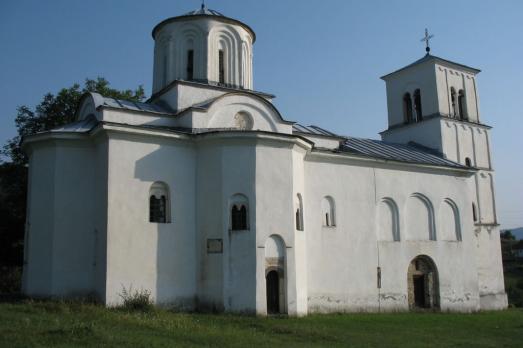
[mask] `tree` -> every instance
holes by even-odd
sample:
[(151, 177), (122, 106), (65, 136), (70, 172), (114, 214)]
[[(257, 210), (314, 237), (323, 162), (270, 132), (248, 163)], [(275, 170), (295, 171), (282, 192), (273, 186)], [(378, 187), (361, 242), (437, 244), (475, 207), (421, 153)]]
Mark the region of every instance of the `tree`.
[(136, 101), (142, 101), (145, 97), (144, 88), (141, 86), (134, 90), (125, 90), (121, 91), (109, 87), (109, 82), (103, 78), (98, 77), (96, 80), (86, 79), (83, 88), (77, 82), (70, 87), (61, 89), (56, 95), (49, 93), (44, 96), (42, 101), (36, 106), (34, 110), (25, 105), (18, 107), (15, 121), (18, 134), (4, 145), (2, 155), (7, 156), (14, 164), (27, 164), (27, 158), (20, 147), (23, 137), (40, 132), (52, 129), (74, 121), (75, 112), (82, 95), (87, 92), (96, 92), (106, 97)]
[(142, 101), (145, 97), (144, 88), (140, 86), (134, 90), (118, 90), (110, 88), (107, 80), (100, 77), (94, 80), (86, 79), (83, 87), (78, 84), (74, 84), (70, 87), (61, 89), (56, 95), (49, 93), (44, 96), (42, 101), (33, 109), (25, 105), (18, 107), (15, 120), (17, 131), (17, 135), (5, 144), (0, 154), (11, 160), (8, 161), (0, 159), (0, 293), (6, 291), (12, 291), (19, 288), (20, 270), (23, 260), (23, 248), (26, 214), (27, 174), (27, 157), (21, 149), (21, 142), (24, 137), (40, 132), (52, 129), (74, 121), (75, 113), (82, 95), (87, 92), (96, 92), (106, 97), (136, 101)]
[(501, 239), (513, 241), (517, 239), (515, 237), (510, 230), (504, 230), (506, 231), (502, 231), (500, 236), (501, 238)]

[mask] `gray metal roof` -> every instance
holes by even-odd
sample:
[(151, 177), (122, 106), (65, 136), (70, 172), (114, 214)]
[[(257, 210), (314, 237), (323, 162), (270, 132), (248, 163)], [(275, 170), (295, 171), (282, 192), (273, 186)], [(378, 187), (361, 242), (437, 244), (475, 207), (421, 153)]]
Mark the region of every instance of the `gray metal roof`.
[(336, 134), (317, 126), (312, 125), (308, 126), (300, 125), (302, 124), (295, 123), (293, 126), (293, 132), (315, 135), (325, 136), (338, 137), (343, 137)]
[(196, 10), (185, 13), (183, 16), (202, 15), (207, 15), (216, 16), (225, 17), (224, 15), (217, 11), (210, 9), (209, 9), (203, 4), (202, 4), (201, 8), (200, 8)]
[(457, 66), (464, 69), (472, 71), (478, 74), (481, 70), (465, 65), (448, 60), (435, 56), (432, 55), (428, 53), (425, 56), (408, 65), (404, 67), (394, 71), (381, 77), (383, 79), (388, 76), (392, 75), (416, 65), (429, 61), (433, 60)]
[[(53, 129), (49, 132), (68, 133), (84, 133), (88, 132), (92, 129), (98, 124), (98, 120), (95, 117), (91, 116), (84, 119), (71, 123)], [(42, 133), (44, 132), (39, 132)]]
[(412, 143), (408, 144), (402, 144), (392, 143), (376, 140), (350, 137), (341, 145), (340, 150), (343, 152), (352, 153), (369, 157), (403, 162), (424, 164), (460, 168), (467, 168), (459, 164), (444, 158), (434, 150)]
[(165, 114), (172, 114), (172, 111), (157, 105), (153, 104), (140, 102), (136, 102), (125, 100), (117, 99), (113, 98), (103, 97), (103, 102), (102, 106), (104, 106), (121, 109), (136, 111), (150, 112), (154, 113)]

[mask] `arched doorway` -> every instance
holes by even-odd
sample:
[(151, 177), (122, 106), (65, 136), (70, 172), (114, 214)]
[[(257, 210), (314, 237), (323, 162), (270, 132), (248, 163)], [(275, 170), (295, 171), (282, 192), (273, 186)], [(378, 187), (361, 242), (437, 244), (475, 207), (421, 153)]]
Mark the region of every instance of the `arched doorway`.
[(439, 288), (438, 273), (435, 264), (432, 259), (427, 256), (421, 255), (413, 259), (409, 265), (407, 278), (408, 284), (408, 301), (410, 309), (435, 309), (439, 308)]
[(267, 311), (268, 314), (276, 314), (280, 313), (280, 298), (279, 294), (280, 290), (279, 279), (279, 275), (276, 270), (272, 270), (267, 273), (266, 277)]
[(285, 269), (285, 244), (282, 238), (276, 235), (272, 235), (267, 240), (265, 244), (265, 264), (266, 286), (266, 306), (267, 314), (282, 314), (286, 313), (286, 292)]

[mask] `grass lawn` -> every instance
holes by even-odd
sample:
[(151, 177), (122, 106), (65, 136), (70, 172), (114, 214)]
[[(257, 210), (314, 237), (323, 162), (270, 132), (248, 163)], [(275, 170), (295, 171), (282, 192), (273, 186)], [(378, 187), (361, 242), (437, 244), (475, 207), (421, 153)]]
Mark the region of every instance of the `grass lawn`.
[(175, 313), (163, 310), (157, 310), (151, 313), (129, 312), (94, 305), (75, 303), (39, 302), (26, 301), (17, 303), (0, 303), (0, 347), (40, 347), (44, 346), (63, 347), (79, 346), (102, 347), (182, 347), (190, 346), (259, 347), (349, 346), (354, 347), (523, 347), (523, 310), (516, 309), (500, 312), (469, 314), (410, 313), (384, 314), (315, 315), (304, 318), (260, 318), (234, 315), (190, 314)]

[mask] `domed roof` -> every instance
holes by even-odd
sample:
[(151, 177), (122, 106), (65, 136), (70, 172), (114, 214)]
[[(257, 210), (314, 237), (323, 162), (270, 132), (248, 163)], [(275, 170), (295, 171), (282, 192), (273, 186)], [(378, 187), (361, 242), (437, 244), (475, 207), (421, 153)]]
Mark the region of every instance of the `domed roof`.
[(199, 9), (185, 13), (183, 16), (203, 15), (216, 16), (226, 17), (224, 15), (217, 11), (210, 9), (209, 9), (203, 4), (202, 4), (200, 9)]
[(203, 17), (214, 17), (213, 19), (242, 26), (246, 30), (252, 35), (252, 42), (254, 43), (256, 39), (256, 35), (254, 31), (249, 26), (242, 22), (238, 20), (228, 17), (217, 11), (207, 8), (203, 3), (200, 9), (191, 11), (179, 16), (169, 18), (163, 21), (154, 27), (152, 33), (153, 39), (155, 39), (156, 34), (161, 27), (166, 24), (171, 22), (195, 19)]

